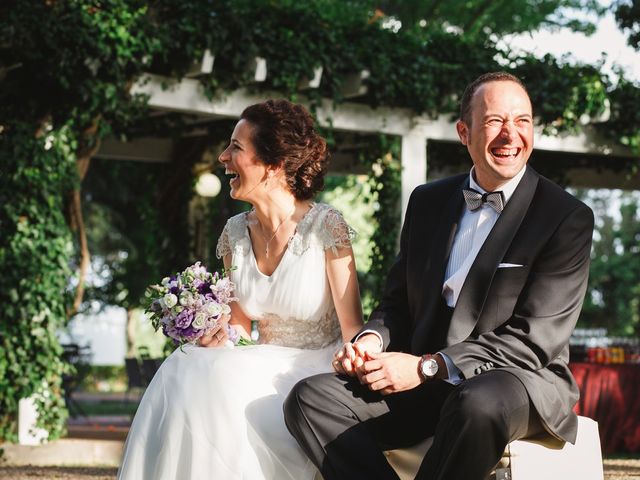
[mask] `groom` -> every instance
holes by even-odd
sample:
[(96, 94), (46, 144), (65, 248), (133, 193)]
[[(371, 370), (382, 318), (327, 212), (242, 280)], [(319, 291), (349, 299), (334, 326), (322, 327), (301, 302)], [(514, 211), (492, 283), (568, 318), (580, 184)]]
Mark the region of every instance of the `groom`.
[(496, 465), (509, 441), (542, 433), (574, 443), (578, 421), (572, 410), (579, 393), (568, 366), (569, 354), (568, 341), (580, 312), (587, 284), (593, 217), (590, 209), (526, 165), (533, 148), (533, 121), (531, 101), (521, 80), (504, 72), (484, 74), (466, 88), (456, 129), (474, 164), (470, 173), (440, 180), (416, 188), (409, 202), (401, 236), (400, 252), (388, 275), (384, 297), (361, 332), (338, 351), (333, 362), (337, 373), (319, 375), (298, 382), (285, 402), (285, 418), (290, 431), (326, 479), (398, 479), (386, 460), (382, 449), (404, 448), (433, 435), (435, 441), (422, 462), (416, 479), (483, 480)]

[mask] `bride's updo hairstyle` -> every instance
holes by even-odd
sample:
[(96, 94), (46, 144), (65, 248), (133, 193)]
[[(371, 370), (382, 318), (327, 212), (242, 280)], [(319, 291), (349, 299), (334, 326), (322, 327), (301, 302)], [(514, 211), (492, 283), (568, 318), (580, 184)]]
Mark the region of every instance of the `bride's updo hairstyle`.
[(289, 189), (298, 200), (308, 200), (324, 187), (324, 176), (328, 168), (329, 154), (326, 142), (315, 130), (313, 118), (303, 106), (281, 99), (270, 100), (247, 107), (242, 113), (240, 118), (250, 123), (252, 127), (252, 141), (257, 155), (261, 161), (268, 165), (282, 166)]

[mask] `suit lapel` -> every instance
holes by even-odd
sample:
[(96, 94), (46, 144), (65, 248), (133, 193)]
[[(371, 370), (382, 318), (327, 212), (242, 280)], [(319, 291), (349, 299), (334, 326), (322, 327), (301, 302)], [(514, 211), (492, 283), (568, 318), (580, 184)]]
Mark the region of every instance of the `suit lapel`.
[(422, 351), (421, 347), (424, 343), (434, 319), (431, 313), (438, 303), (441, 294), (444, 275), (459, 222), (464, 202), (464, 198), (461, 190), (468, 187), (469, 183), (468, 176), (454, 189), (449, 199), (443, 199), (443, 216), (432, 243), (433, 249), (428, 256), (422, 277), (426, 283), (418, 289), (425, 294), (419, 296), (421, 301), (417, 311), (418, 322), (412, 340), (412, 351)]
[(451, 321), (447, 337), (447, 345), (459, 343), (468, 337), (477, 323), (498, 265), (510, 246), (516, 234), (528, 209), (536, 189), (538, 181), (538, 175), (528, 166), (525, 174), (490, 233), (480, 250), (466, 278), (458, 299)]

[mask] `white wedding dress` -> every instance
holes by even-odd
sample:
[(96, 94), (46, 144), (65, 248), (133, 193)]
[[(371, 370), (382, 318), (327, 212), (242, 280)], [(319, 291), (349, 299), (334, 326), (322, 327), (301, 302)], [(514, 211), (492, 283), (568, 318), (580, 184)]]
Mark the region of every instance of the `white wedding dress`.
[(227, 223), (218, 243), (218, 256), (232, 253), (232, 265), (236, 268), (231, 274), (239, 304), (248, 317), (258, 321), (259, 345), (229, 348), (205, 348), (190, 346), (175, 350), (163, 363), (144, 394), (127, 439), (118, 478), (124, 480), (245, 479), (300, 480), (313, 478), (316, 470), (286, 429), (282, 409), (283, 401), (294, 384), (304, 377), (330, 371), (332, 355), (341, 343), (341, 333), (325, 270), (325, 249), (349, 245), (354, 233), (336, 210), (325, 204), (316, 203), (300, 221), (278, 266), (270, 277), (258, 270), (249, 235), (246, 212), (233, 217)]

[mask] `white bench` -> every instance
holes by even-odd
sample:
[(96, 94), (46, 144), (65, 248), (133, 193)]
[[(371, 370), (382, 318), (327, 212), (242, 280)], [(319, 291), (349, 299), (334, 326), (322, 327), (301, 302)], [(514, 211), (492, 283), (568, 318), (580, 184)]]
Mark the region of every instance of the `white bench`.
[[(554, 440), (546, 440), (541, 441), (534, 439), (518, 440), (509, 444), (496, 470), (490, 478), (501, 480), (603, 480), (603, 467), (597, 422), (589, 418), (579, 416), (578, 421), (578, 431), (575, 445)], [(432, 443), (432, 437), (410, 448), (386, 451), (385, 455), (401, 480), (413, 480), (425, 455)], [(321, 480), (322, 476), (318, 474), (315, 480)]]

